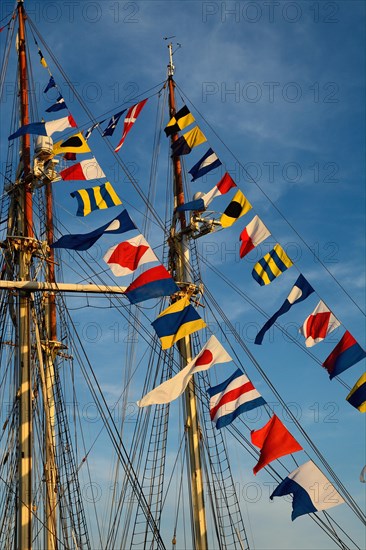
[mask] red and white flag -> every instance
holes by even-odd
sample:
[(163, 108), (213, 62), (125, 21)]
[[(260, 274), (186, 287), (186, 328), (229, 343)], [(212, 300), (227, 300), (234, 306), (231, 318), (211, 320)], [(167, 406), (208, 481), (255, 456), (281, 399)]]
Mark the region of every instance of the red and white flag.
[(116, 154), (122, 146), (127, 135), (131, 129), (140, 113), (144, 106), (147, 101), (147, 98), (137, 104), (133, 105), (127, 112), (126, 116), (124, 120), (124, 128), (123, 132), (122, 137), (115, 150)]
[(322, 301), (320, 301), (312, 313), (312, 314), (308, 316), (303, 325), (299, 330), (304, 336), (306, 347), (311, 347), (326, 338), (327, 335), (341, 325), (338, 320)]
[(217, 363), (221, 363), (230, 362), (232, 359), (220, 343), (215, 336), (211, 336), (198, 355), (191, 361), (176, 375), (163, 383), (144, 396), (141, 400), (137, 402), (139, 407), (143, 407), (148, 405), (168, 403), (176, 399), (183, 393), (189, 382), (193, 374), (208, 369)]
[(226, 172), (222, 178), (219, 182), (214, 188), (204, 195), (203, 199), (205, 206), (209, 205), (213, 199), (219, 196), (226, 194), (232, 188), (236, 187), (236, 184), (228, 173)]
[(82, 161), (67, 168), (61, 171), (60, 175), (63, 180), (88, 180), (97, 179), (105, 177), (105, 175), (97, 161), (94, 159), (88, 159)]
[(158, 259), (145, 239), (142, 234), (139, 235), (110, 248), (103, 257), (104, 260), (109, 266), (115, 276), (122, 276), (131, 274), (141, 265), (151, 262), (158, 262)]
[(58, 119), (51, 121), (45, 123), (45, 127), (47, 135), (50, 136), (55, 132), (60, 132), (68, 128), (78, 127), (75, 121), (71, 115), (69, 115), (69, 116)]
[(240, 249), (240, 258), (242, 258), (267, 238), (270, 236), (270, 232), (257, 215), (253, 219), (244, 229), (240, 235), (240, 240), (242, 241)]

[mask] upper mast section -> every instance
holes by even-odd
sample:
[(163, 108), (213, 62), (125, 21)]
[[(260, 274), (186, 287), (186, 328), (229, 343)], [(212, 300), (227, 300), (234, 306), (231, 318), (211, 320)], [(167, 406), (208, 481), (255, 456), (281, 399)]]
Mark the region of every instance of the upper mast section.
[(173, 45), (171, 42), (168, 44), (169, 54), (169, 63), (167, 67), (168, 71), (168, 77), (171, 78), (173, 77), (175, 69), (173, 62)]
[[(169, 53), (169, 63), (167, 67), (167, 72), (168, 78), (172, 79), (173, 76), (175, 71), (175, 67), (173, 63), (173, 54), (176, 52), (173, 52), (173, 44), (171, 41), (168, 45)], [(172, 36), (168, 37), (164, 37), (163, 39), (165, 40), (169, 40), (173, 38), (175, 38), (175, 36)], [(177, 49), (181, 47), (181, 43), (177, 43)]]

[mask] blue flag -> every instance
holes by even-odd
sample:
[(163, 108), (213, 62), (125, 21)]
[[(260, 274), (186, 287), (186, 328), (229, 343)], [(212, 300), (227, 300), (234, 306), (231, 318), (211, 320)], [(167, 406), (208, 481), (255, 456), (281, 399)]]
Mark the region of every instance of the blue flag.
[(56, 87), (56, 84), (54, 80), (53, 76), (51, 76), (49, 81), (43, 93), (47, 93), (49, 90), (50, 89)]
[(180, 290), (170, 274), (165, 268), (165, 267), (161, 265), (149, 269), (137, 277), (128, 287), (125, 291), (125, 294), (131, 303), (134, 304), (154, 298), (173, 295)]
[(278, 311), (269, 319), (258, 333), (255, 339), (255, 344), (261, 345), (265, 334), (271, 327), (276, 321), (279, 317), (289, 311), (292, 306), (305, 300), (314, 290), (302, 274), (300, 274), (293, 287), (290, 293)]
[(120, 112), (113, 115), (104, 131), (102, 135), (104, 137), (113, 135), (115, 129), (122, 115), (126, 110), (125, 108), (124, 110)]
[(35, 123), (30, 123), (20, 127), (15, 133), (11, 134), (8, 138), (8, 140), (11, 140), (24, 135), (27, 134), (33, 134), (47, 136), (46, 122), (33, 122)]
[(123, 210), (119, 215), (110, 222), (95, 230), (89, 233), (81, 234), (65, 235), (51, 245), (52, 248), (63, 248), (77, 250), (87, 250), (104, 234), (120, 234), (137, 228), (130, 218), (127, 211)]
[(204, 211), (206, 208), (205, 203), (203, 198), (202, 197), (197, 199), (181, 205), (177, 208), (177, 212), (188, 211)]
[(186, 336), (207, 326), (206, 324), (190, 303), (187, 296), (175, 302), (162, 312), (152, 324), (152, 325), (161, 341), (162, 349), (167, 349), (173, 346), (173, 344), (185, 336)]
[(60, 94), (56, 101), (56, 103), (47, 109), (46, 108), (46, 112), (56, 112), (65, 109), (67, 109), (67, 106), (64, 99)]
[(203, 157), (193, 166), (189, 172), (192, 176), (192, 181), (194, 181), (200, 177), (201, 177), (210, 171), (222, 164), (221, 162), (210, 147)]

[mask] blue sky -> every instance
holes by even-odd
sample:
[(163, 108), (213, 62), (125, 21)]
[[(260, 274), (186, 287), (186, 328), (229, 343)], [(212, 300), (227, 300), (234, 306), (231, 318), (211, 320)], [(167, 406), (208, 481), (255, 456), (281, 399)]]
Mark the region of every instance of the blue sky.
[[(315, 2), (193, 2), (189, 1), (77, 2), (44, 2), (28, 0), (25, 5), (37, 27), (95, 117), (114, 112), (165, 79), (168, 59), (165, 37), (175, 35), (172, 42), (181, 44), (175, 55), (175, 78), (208, 141), (253, 205), (253, 214), (259, 214), (274, 236), (244, 260), (238, 261), (238, 235), (251, 219), (251, 212), (227, 230), (206, 236), (197, 242), (200, 253), (270, 315), (285, 299), (298, 274), (294, 267), (266, 288), (259, 287), (250, 274), (254, 263), (277, 240), (284, 246), (301, 271), (347, 329), (365, 347), (365, 318), (354, 303), (365, 309), (365, 117), (364, 106), (365, 68), (365, 4), (359, 1)], [(253, 343), (255, 328), (263, 325), (264, 317), (225, 286), (209, 268), (201, 266), (204, 280), (286, 402), (297, 403), (294, 407), (310, 435), (360, 505), (365, 491), (357, 478), (365, 462), (363, 416), (345, 402), (346, 389), (329, 378), (303, 350), (286, 341), (278, 330), (273, 332), (273, 341), (257, 347)], [(331, 543), (304, 517), (291, 524), (289, 504), (278, 499), (273, 503), (268, 503), (268, 474), (252, 475), (253, 459), (244, 458), (236, 450), (232, 457), (241, 488), (243, 510), (254, 548), (329, 549)], [(95, 359), (95, 366), (111, 403), (119, 396), (120, 364), (115, 362), (126, 334), (125, 322), (113, 312), (89, 308), (74, 312), (84, 342)], [(156, 96), (150, 99), (120, 153), (146, 193), (156, 111)], [(143, 202), (123, 175), (116, 172), (116, 162), (98, 134), (90, 140), (91, 149), (141, 229)], [(55, 195), (60, 219), (71, 232), (90, 231), (110, 218), (110, 213), (99, 212), (81, 221), (74, 216), (76, 207), (70, 195), (76, 184), (56, 182)], [(65, 85), (64, 79), (41, 48), (79, 126), (87, 127), (88, 120)], [(317, 304), (317, 298), (310, 298), (285, 317), (282, 323), (296, 336), (296, 329)], [(362, 543), (362, 528), (345, 506), (333, 509), (332, 514), (358, 543)], [(48, 78), (32, 45), (38, 110), (42, 117), (47, 104), (41, 91)], [(167, 151), (163, 140), (156, 204), (159, 215), (164, 216)], [(240, 352), (248, 375), (269, 403), (276, 401), (247, 358)], [(219, 171), (187, 186), (188, 196), (211, 189), (218, 181)], [(311, 350), (323, 362), (344, 332), (338, 332)], [(365, 369), (360, 363), (346, 372), (342, 378), (351, 387)], [(10, 77), (0, 112), (6, 117), (11, 110), (12, 81)], [(183, 161), (188, 170), (206, 150), (203, 144)], [(142, 396), (141, 378), (134, 378), (129, 402)], [(257, 502), (245, 490), (252, 481), (258, 482), (262, 496)], [(90, 262), (113, 243), (105, 239), (91, 252)], [(154, 247), (161, 243), (162, 234), (154, 225), (149, 240)], [(213, 383), (232, 371), (232, 365), (210, 374)], [(101, 476), (107, 460), (98, 450), (96, 474)], [(12, 10), (12, 2), (1, 4), (1, 19)], [(295, 436), (301, 438), (278, 407), (279, 415)], [(70, 310), (84, 304), (83, 297), (69, 301)], [(65, 274), (76, 282), (69, 259)], [(291, 226), (321, 259), (319, 263)], [(218, 210), (224, 209), (228, 200), (223, 198), (216, 203)], [(2, 159), (7, 138), (2, 127)], [(120, 125), (111, 141), (117, 144), (121, 129)], [(350, 300), (323, 265), (355, 301)], [(211, 329), (219, 333), (219, 327), (211, 321)], [(268, 528), (265, 533), (261, 527), (265, 521)], [(148, 307), (144, 311), (153, 319)]]

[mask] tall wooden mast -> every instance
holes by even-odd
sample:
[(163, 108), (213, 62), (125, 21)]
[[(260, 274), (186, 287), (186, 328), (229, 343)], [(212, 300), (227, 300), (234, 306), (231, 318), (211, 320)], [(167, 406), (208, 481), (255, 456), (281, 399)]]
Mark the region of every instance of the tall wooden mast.
[[(186, 429), (188, 438), (191, 497), (192, 507), (192, 519), (194, 538), (194, 550), (207, 550), (207, 532), (200, 450), (200, 431), (197, 413), (197, 406), (194, 381), (192, 377), (185, 393)], [(189, 251), (184, 233), (186, 226), (186, 219), (183, 211), (178, 218), (174, 215), (170, 237), (170, 256), (175, 267), (175, 277), (177, 281), (189, 283)], [(185, 203), (182, 176), (182, 171), (180, 158), (174, 155), (173, 159), (174, 179), (174, 204), (175, 208)], [(172, 44), (168, 44), (169, 52), (168, 79), (170, 117), (174, 116), (176, 112), (174, 88), (175, 84), (173, 78), (174, 72)], [(178, 348), (180, 352), (180, 362), (183, 369), (192, 358), (190, 336), (186, 337), (178, 342)], [(172, 144), (178, 139), (178, 135), (171, 135)], [(181, 227), (177, 233), (177, 225)]]
[[(31, 374), (30, 311), (30, 297), (29, 292), (20, 292), (18, 307), (18, 332), (19, 352), (18, 356), (19, 406), (18, 487), (18, 542), (17, 547), (21, 550), (30, 550), (32, 545), (32, 397)], [(21, 213), (19, 228), (21, 235), (18, 259), (19, 263), (19, 277), (21, 281), (30, 280), (30, 267), (32, 255), (33, 234), (32, 223), (32, 196), (29, 184), (30, 174), (30, 135), (26, 134), (21, 141), (21, 162), (23, 166), (23, 178), (19, 197)], [(20, 95), (20, 120), (21, 126), (29, 123), (29, 101), (25, 33), (24, 22), (25, 18), (23, 0), (19, 0), (17, 5), (19, 29), (18, 40), (19, 79)]]

